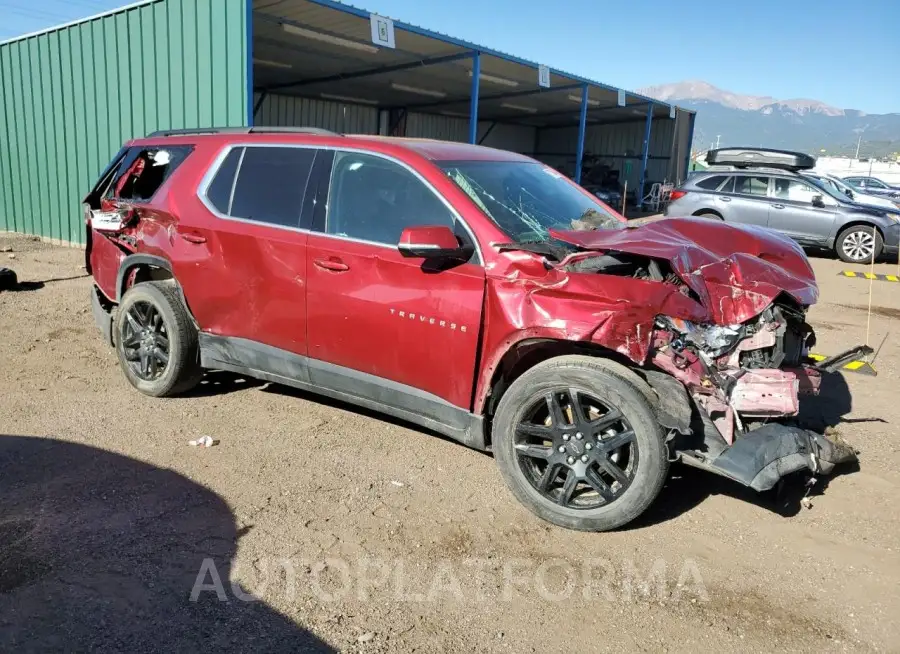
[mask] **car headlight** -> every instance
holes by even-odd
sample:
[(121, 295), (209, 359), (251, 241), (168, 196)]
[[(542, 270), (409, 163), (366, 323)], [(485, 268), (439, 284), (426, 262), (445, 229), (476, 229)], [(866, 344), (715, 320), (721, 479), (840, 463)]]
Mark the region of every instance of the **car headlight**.
[(682, 319), (667, 317), (660, 317), (659, 321), (666, 327), (679, 334), (685, 342), (693, 344), (700, 350), (713, 358), (718, 357), (732, 349), (744, 336), (743, 325), (706, 325), (693, 323)]

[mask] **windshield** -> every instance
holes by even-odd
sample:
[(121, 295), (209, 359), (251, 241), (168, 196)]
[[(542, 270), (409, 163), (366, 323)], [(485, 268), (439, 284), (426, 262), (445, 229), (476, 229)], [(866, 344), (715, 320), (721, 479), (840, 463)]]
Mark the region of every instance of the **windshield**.
[(570, 182), (555, 170), (536, 162), (468, 162), (444, 162), (439, 165), (451, 179), (516, 243), (541, 243), (551, 241), (549, 229), (567, 230), (622, 229), (625, 225), (624, 220)]
[(853, 188), (838, 178), (829, 176), (823, 179), (826, 179), (840, 191), (845, 193), (849, 192), (852, 193), (854, 192)]
[(809, 175), (804, 178), (821, 190), (825, 191), (830, 197), (843, 201), (847, 201), (848, 197), (837, 187), (831, 179), (824, 177), (820, 177)]

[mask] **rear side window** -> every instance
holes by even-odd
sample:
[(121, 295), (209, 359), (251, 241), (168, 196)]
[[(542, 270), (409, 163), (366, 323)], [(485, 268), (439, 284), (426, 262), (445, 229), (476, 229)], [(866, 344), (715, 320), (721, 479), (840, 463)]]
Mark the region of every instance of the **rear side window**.
[(169, 147), (132, 148), (124, 158), (119, 175), (108, 191), (110, 197), (133, 202), (149, 202), (161, 186), (175, 171), (193, 150), (193, 146), (172, 146)]
[(209, 201), (220, 213), (228, 215), (230, 211), (230, 205), (235, 176), (244, 151), (244, 148), (233, 148), (228, 154), (217, 170), (216, 174), (207, 189), (206, 194)]
[(765, 197), (767, 193), (769, 177), (755, 176), (741, 176), (735, 178), (735, 193), (739, 194)]
[(308, 148), (248, 146), (243, 148), (235, 148), (226, 156), (206, 191), (207, 200), (221, 213), (230, 217), (281, 226), (295, 227), (299, 225), (302, 203), (308, 179), (312, 169), (316, 151)]
[(712, 191), (719, 191), (728, 178), (722, 175), (716, 175), (704, 179), (697, 182), (695, 185), (699, 188)]

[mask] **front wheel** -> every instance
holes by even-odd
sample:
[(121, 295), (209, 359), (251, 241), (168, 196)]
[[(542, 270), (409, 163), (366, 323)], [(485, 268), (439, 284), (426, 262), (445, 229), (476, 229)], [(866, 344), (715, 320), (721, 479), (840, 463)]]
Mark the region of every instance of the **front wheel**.
[(854, 225), (842, 231), (836, 239), (835, 250), (840, 259), (848, 263), (871, 263), (873, 258), (877, 260), (883, 250), (883, 240), (876, 228), (864, 225)]
[(661, 491), (668, 469), (668, 459), (662, 433), (646, 395), (637, 387), (626, 369), (608, 361), (586, 356), (562, 356), (539, 364), (519, 377), (503, 395), (493, 422), (493, 449), (502, 476), (516, 498), (535, 514), (556, 525), (581, 531), (604, 531), (624, 526), (644, 512)]

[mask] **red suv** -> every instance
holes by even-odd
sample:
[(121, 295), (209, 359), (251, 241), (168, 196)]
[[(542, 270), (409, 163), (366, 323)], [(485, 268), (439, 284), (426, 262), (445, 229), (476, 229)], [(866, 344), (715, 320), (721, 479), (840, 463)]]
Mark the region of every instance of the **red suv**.
[(519, 154), (465, 144), (336, 134), (314, 129), (245, 128), (163, 132), (125, 144), (84, 202), (94, 315), (131, 385), (147, 395), (166, 396), (189, 391), (207, 370), (224, 370), (313, 391), (395, 416), (494, 454), (508, 488), (530, 511), (559, 526), (596, 531), (622, 526), (640, 515), (661, 491), (670, 461), (678, 461), (726, 476), (756, 490), (769, 489), (790, 472), (829, 473), (835, 463), (855, 457), (852, 448), (796, 424), (801, 397), (818, 392), (821, 372), (860, 352), (859, 348), (817, 367), (806, 356), (814, 337), (804, 312), (818, 298), (814, 275), (800, 247), (778, 233), (697, 219), (662, 220), (636, 227), (550, 167)]

